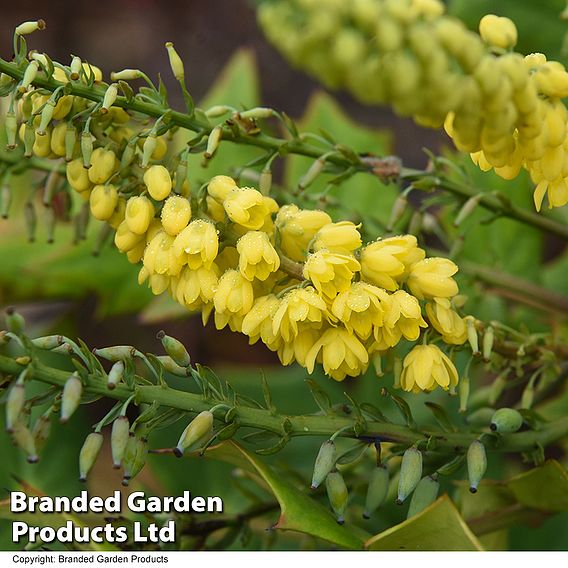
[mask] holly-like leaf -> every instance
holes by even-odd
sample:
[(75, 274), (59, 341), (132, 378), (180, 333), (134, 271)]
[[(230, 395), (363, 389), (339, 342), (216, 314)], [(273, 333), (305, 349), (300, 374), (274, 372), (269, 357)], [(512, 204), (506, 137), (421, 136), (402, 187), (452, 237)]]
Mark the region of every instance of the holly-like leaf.
[(453, 503), (448, 496), (444, 495), (420, 513), (401, 523), (376, 535), (367, 541), (365, 547), (371, 550), (403, 550), (426, 551), (473, 551), (482, 550), (481, 544), (469, 528)]

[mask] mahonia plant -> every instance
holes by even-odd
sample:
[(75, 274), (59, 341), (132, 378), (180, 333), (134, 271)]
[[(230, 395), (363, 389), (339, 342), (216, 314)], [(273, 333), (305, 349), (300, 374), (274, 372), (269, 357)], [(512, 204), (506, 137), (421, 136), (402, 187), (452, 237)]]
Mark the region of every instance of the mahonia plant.
[[(154, 294), (169, 293), (173, 299), (191, 311), (201, 311), (204, 325), (212, 315), (217, 328), (245, 333), (252, 344), (261, 339), (287, 366), (295, 361), (312, 373), (317, 362), (335, 380), (362, 375), (373, 361), (386, 354), (401, 341), (423, 340), (404, 359), (399, 386), (408, 391), (455, 388), (459, 376), (452, 361), (435, 342), (458, 347), (467, 340), (466, 323), (456, 310), (462, 303), (454, 277), (459, 268), (448, 258), (429, 258), (411, 234), (385, 238), (363, 245), (360, 227), (349, 221), (334, 222), (326, 211), (300, 209), (296, 204), (279, 205), (264, 188), (240, 187), (230, 176), (216, 176), (196, 191), (189, 186), (187, 159), (191, 146), (171, 158), (168, 152), (166, 115), (148, 126), (147, 118), (117, 107), (118, 83), (105, 84), (100, 69), (75, 57), (69, 66), (54, 62), (45, 54), (33, 52), (19, 64), (26, 69), (20, 82), (2, 76), (9, 89), (8, 148), (16, 148), (18, 134), (26, 156), (65, 161), (66, 181), (82, 201), (88, 202), (91, 215), (114, 231), (114, 243), (132, 264), (140, 264), (139, 284), (147, 283)], [(84, 96), (65, 94), (68, 85), (105, 86), (103, 101), (94, 103)], [(170, 42), (167, 46), (172, 71), (185, 90), (183, 63)], [(211, 129), (203, 155), (213, 157), (221, 138), (220, 126)], [(128, 92), (124, 81), (146, 76), (140, 71), (128, 69), (110, 75)], [(55, 81), (51, 94), (33, 85), (35, 79), (45, 77)], [(266, 108), (240, 113), (241, 121), (266, 116)], [(220, 109), (212, 108), (208, 115), (215, 117)]]
[(494, 170), (501, 177), (510, 180), (516, 178), (522, 168), (527, 170), (535, 184), (534, 201), (536, 209), (540, 210), (546, 194), (550, 208), (568, 204), (568, 114), (563, 98), (568, 96), (568, 72), (560, 62), (549, 61), (543, 53), (533, 53), (524, 57), (514, 51), (518, 36), (516, 26), (510, 19), (490, 14), (480, 19), (479, 34), (467, 29), (464, 23), (446, 14), (442, 0), (355, 0), (348, 2), (337, 0), (268, 0), (259, 7), (259, 20), (269, 40), (295, 65), (311, 73), (330, 87), (347, 89), (363, 102), (373, 104), (390, 104), (398, 114), (412, 117), (420, 125), (436, 128), (443, 126), (459, 150), (470, 153), (473, 162), (484, 171)]

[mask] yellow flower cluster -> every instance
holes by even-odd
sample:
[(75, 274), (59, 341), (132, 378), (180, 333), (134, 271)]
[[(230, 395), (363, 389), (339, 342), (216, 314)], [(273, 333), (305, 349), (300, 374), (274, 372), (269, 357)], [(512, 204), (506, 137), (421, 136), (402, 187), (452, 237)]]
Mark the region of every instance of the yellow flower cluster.
[[(286, 366), (296, 361), (312, 373), (316, 364), (322, 364), (326, 373), (337, 381), (364, 373), (372, 360), (394, 348), (401, 340), (417, 341), (429, 325), (448, 346), (464, 344), (467, 334), (463, 318), (455, 311), (454, 298), (459, 290), (453, 277), (458, 269), (450, 259), (428, 258), (413, 235), (392, 236), (364, 245), (358, 225), (347, 221), (334, 222), (324, 210), (303, 210), (292, 204), (282, 206), (253, 187), (239, 187), (233, 178), (218, 175), (194, 195), (189, 186), (185, 153), (166, 159), (167, 143), (156, 133), (160, 120), (152, 127), (113, 105), (117, 95), (117, 85), (107, 85), (103, 103), (99, 107), (77, 96), (62, 95), (59, 88), (49, 97), (30, 86), (40, 67), (35, 58), (28, 64), (32, 69), (19, 86), (17, 117), (26, 154), (66, 161), (66, 176), (69, 186), (88, 204), (92, 216), (114, 228), (114, 243), (131, 263), (141, 265), (137, 281), (148, 284), (154, 294), (166, 293), (190, 311), (201, 311), (204, 323), (212, 318), (218, 330), (227, 327), (248, 336), (251, 344), (261, 340)], [(401, 385), (407, 390), (430, 390), (437, 385), (448, 388), (456, 384), (455, 368), (437, 346), (425, 344), (414, 348), (405, 360)], [(74, 58), (69, 68), (56, 67), (54, 77), (63, 84), (70, 81), (93, 81), (103, 86), (101, 71)], [(115, 78), (131, 78), (139, 72), (128, 70), (115, 74)], [(428, 377), (418, 369), (427, 360)], [(184, 71), (173, 57), (177, 75)]]
[(559, 207), (568, 203), (568, 112), (562, 99), (568, 95), (568, 73), (561, 63), (547, 60), (543, 54), (537, 53), (524, 57), (512, 51), (517, 41), (517, 31), (513, 21), (489, 14), (481, 20), (478, 34), (468, 30), (463, 23), (444, 14), (444, 4), (439, 0), (277, 0), (260, 5), (259, 19), (269, 39), (296, 65), (315, 75), (328, 86), (348, 89), (364, 102), (376, 104), (389, 103), (400, 114), (411, 116), (420, 124), (431, 127), (443, 126), (459, 150), (470, 153), (474, 162), (484, 171), (492, 169), (504, 179), (514, 179), (524, 167), (536, 185), (534, 196), (535, 206), (539, 211), (547, 194), (549, 207)]

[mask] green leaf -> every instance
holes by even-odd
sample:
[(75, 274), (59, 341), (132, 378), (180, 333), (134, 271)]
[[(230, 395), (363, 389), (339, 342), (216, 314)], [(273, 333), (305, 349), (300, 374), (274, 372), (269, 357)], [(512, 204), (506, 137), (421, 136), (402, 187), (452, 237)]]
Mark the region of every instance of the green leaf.
[(426, 401), (424, 404), (431, 410), (437, 422), (442, 429), (449, 432), (456, 432), (456, 427), (452, 423), (448, 416), (446, 410), (440, 405), (430, 401)]
[(314, 400), (318, 406), (326, 415), (333, 414), (333, 406), (331, 400), (329, 396), (314, 380), (310, 379), (305, 379), (305, 383), (309, 388), (311, 393)]
[(299, 532), (323, 539), (345, 549), (361, 549), (365, 540), (370, 535), (355, 527), (338, 525), (332, 514), (322, 505), (303, 492), (294, 487), (291, 483), (278, 474), (268, 465), (233, 441), (228, 441), (207, 451), (205, 456), (223, 460), (240, 466), (259, 475), (278, 501), (282, 513), (273, 528), (278, 530)]
[(451, 550), (458, 551), (473, 551), (482, 550), (481, 544), (469, 528), (448, 496), (444, 495), (417, 515), (376, 535), (367, 541), (365, 547), (371, 550), (400, 550), (433, 551)]
[(506, 485), (512, 492), (518, 501), (524, 505), (540, 510), (556, 512), (568, 511), (568, 472), (560, 463), (554, 460), (549, 460), (542, 466), (521, 474), (509, 480)]

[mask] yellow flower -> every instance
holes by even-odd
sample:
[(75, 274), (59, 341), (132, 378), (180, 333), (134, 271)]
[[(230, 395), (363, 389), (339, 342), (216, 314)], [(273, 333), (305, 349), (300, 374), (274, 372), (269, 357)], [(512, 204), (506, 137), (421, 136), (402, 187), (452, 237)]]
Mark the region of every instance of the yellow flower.
[(209, 267), (202, 266), (196, 269), (192, 269), (188, 267), (183, 268), (180, 274), (179, 279), (176, 285), (174, 295), (177, 301), (191, 310), (199, 309), (205, 304), (212, 302), (218, 285), (218, 279), (219, 271), (214, 263)]
[(143, 179), (149, 193), (152, 198), (158, 201), (162, 201), (170, 194), (172, 187), (172, 181), (168, 171), (163, 165), (154, 165), (149, 167), (144, 174)]
[(273, 333), (276, 335), (280, 334), (286, 343), (294, 340), (298, 334), (298, 323), (308, 323), (316, 327), (320, 327), (324, 318), (327, 314), (327, 306), (324, 300), (316, 292), (311, 286), (306, 288), (296, 288), (286, 294), (282, 300), (273, 318)]
[(446, 390), (458, 384), (458, 373), (452, 361), (435, 345), (417, 345), (408, 353), (403, 362), (403, 369), (400, 379), (400, 383), (403, 390), (417, 392), (421, 390), (428, 392), (439, 386)]
[(303, 268), (303, 276), (312, 282), (319, 293), (332, 301), (339, 292), (348, 290), (354, 275), (361, 268), (359, 263), (353, 256), (339, 253), (335, 253), (325, 250), (321, 250), (310, 254)]
[(252, 188), (235, 188), (228, 193), (223, 203), (224, 208), (227, 215), (231, 221), (247, 229), (256, 230), (263, 228), (266, 218), (270, 216), (270, 211), (269, 206), (260, 192)]
[(106, 150), (102, 148), (96, 148), (91, 155), (91, 166), (88, 170), (88, 176), (90, 181), (94, 184), (104, 184), (118, 168), (119, 162), (112, 150)]
[(83, 167), (82, 159), (78, 158), (67, 163), (66, 168), (66, 176), (70, 186), (78, 192), (86, 191), (92, 188), (92, 184), (89, 178), (88, 170)]
[(289, 258), (298, 262), (305, 261), (308, 251), (308, 247), (317, 232), (324, 226), (331, 223), (331, 219), (329, 215), (323, 211), (301, 210), (295, 205), (286, 205), (280, 208), (276, 218), (276, 226), (280, 240), (280, 246), (284, 254)]
[(358, 226), (351, 222), (347, 221), (343, 221), (335, 223), (330, 223), (319, 229), (315, 236), (313, 244), (313, 250), (317, 251), (322, 249), (326, 249), (335, 252), (340, 252), (349, 254), (362, 246), (361, 236), (358, 230)]
[(174, 243), (174, 250), (177, 255), (185, 257), (184, 261), (192, 269), (196, 269), (202, 266), (209, 268), (212, 262), (217, 258), (219, 243), (217, 232), (213, 224), (204, 220), (198, 219), (193, 221), (176, 236)]
[(226, 198), (230, 191), (238, 188), (236, 182), (228, 176), (219, 175), (212, 178), (209, 183), (207, 189), (208, 195), (221, 204)]
[(183, 230), (188, 224), (191, 218), (192, 213), (189, 200), (180, 196), (175, 195), (166, 199), (161, 212), (161, 220), (164, 230), (170, 235), (175, 236)]
[(154, 216), (154, 207), (151, 201), (146, 196), (136, 196), (128, 199), (126, 206), (125, 221), (128, 228), (131, 232), (142, 235), (147, 231)]
[(267, 279), (270, 274), (277, 271), (280, 265), (280, 260), (278, 254), (272, 245), (267, 234), (259, 231), (249, 231), (238, 240), (236, 248), (239, 254), (239, 269), (242, 275), (250, 281), (257, 279), (263, 281)]
[(411, 265), (425, 258), (425, 252), (417, 246), (417, 239), (412, 235), (404, 235), (380, 240), (370, 244), (363, 248), (361, 252), (361, 271), (363, 279), (390, 291), (397, 290), (400, 282), (404, 279)]
[(174, 238), (161, 229), (150, 240), (144, 252), (143, 263), (149, 274), (156, 274), (174, 276), (179, 274), (183, 266), (182, 260), (175, 252), (173, 248)]
[(118, 192), (115, 186), (110, 184), (108, 185), (98, 185), (94, 187), (90, 195), (90, 210), (92, 214), (96, 219), (104, 221), (110, 219), (113, 214), (118, 203)]
[(228, 270), (220, 278), (217, 289), (214, 296), (214, 305), (215, 309), (218, 314), (224, 314), (226, 311), (228, 315), (234, 314), (242, 316), (246, 315), (252, 307), (254, 299), (252, 284), (247, 280), (236, 270)]
[(331, 311), (345, 326), (348, 331), (356, 333), (361, 339), (367, 339), (371, 334), (374, 327), (383, 325), (383, 319), (385, 311), (385, 302), (388, 307), (389, 299), (389, 295), (385, 290), (364, 282), (357, 282), (351, 284), (350, 288), (346, 291), (339, 293), (332, 304)]
[(458, 292), (458, 285), (452, 277), (459, 269), (451, 260), (443, 258), (429, 258), (420, 261), (412, 266), (408, 278), (407, 283), (412, 293), (419, 299), (439, 297), (444, 298), (455, 296)]
[(141, 242), (143, 242), (144, 234), (140, 234), (132, 232), (127, 225), (126, 221), (122, 221), (118, 226), (114, 239), (114, 242), (119, 251), (123, 252), (127, 252), (133, 249)]
[(306, 367), (309, 373), (313, 372), (316, 360), (323, 364), (325, 373), (340, 382), (347, 376), (357, 376), (364, 372), (368, 366), (369, 358), (368, 352), (360, 341), (352, 334), (343, 328), (328, 328), (315, 343), (308, 353), (306, 359)]
[(308, 354), (320, 336), (322, 331), (305, 325), (300, 327), (298, 334), (293, 341), (289, 342), (281, 341), (277, 351), (278, 357), (283, 365), (289, 365), (296, 361), (305, 368)]
[(275, 334), (273, 330), (273, 318), (280, 304), (280, 302), (274, 294), (269, 294), (256, 299), (253, 306), (243, 319), (242, 324), (242, 332), (249, 337), (249, 341), (251, 345), (257, 342), (259, 339), (273, 351), (277, 349), (281, 342), (281, 338), (279, 334)]
[(426, 312), (432, 325), (442, 336), (443, 341), (448, 344), (461, 345), (467, 340), (467, 328), (464, 319), (459, 316), (452, 308), (450, 302), (447, 298), (434, 298), (433, 301), (426, 304)]

